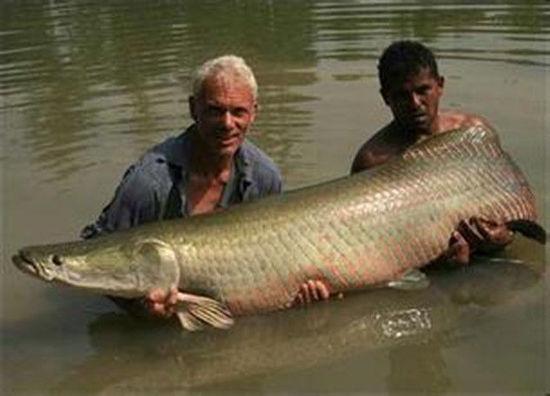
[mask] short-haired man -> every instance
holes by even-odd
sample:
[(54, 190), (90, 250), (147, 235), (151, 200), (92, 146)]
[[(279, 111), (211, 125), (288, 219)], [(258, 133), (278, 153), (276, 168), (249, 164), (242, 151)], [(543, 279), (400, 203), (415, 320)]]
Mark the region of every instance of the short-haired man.
[[(352, 163), (351, 173), (362, 171), (382, 164), (394, 157), (402, 154), (412, 146), (429, 136), (452, 130), (478, 125), (491, 128), (487, 121), (479, 116), (457, 111), (444, 111), (439, 109), (439, 104), (443, 91), (445, 79), (439, 72), (434, 55), (427, 47), (416, 41), (396, 41), (385, 49), (379, 60), (378, 69), (381, 95), (386, 105), (391, 109), (393, 120), (377, 132), (361, 146)], [(491, 250), (505, 245), (511, 241), (513, 234), (503, 225), (478, 218), (472, 218), (462, 222), (451, 238), (449, 256), (461, 263), (469, 262), (470, 252), (474, 250)]]
[[(84, 228), (81, 235), (84, 239), (158, 220), (183, 217), (216, 211), (237, 203), (254, 200), (272, 194), (280, 193), (282, 189), (281, 174), (271, 159), (261, 150), (244, 137), (255, 119), (257, 110), (257, 83), (251, 70), (242, 58), (232, 55), (226, 55), (208, 61), (198, 68), (194, 77), (189, 104), (190, 113), (194, 123), (178, 136), (170, 138), (147, 151), (140, 160), (128, 168), (111, 201), (104, 209), (96, 222)], [(152, 290), (144, 301), (112, 298), (122, 307), (138, 314), (149, 313), (158, 316), (171, 317), (178, 299), (178, 290)], [(308, 285), (298, 292), (298, 297), (317, 297), (314, 283), (310, 294)]]

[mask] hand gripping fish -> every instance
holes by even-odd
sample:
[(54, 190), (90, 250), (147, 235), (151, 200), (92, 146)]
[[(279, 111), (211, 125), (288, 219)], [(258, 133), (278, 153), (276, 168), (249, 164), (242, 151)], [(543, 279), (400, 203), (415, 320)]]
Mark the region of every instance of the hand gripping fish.
[(434, 136), (416, 145), (402, 156), (383, 165), (355, 175), (233, 207), (222, 212), (147, 224), (90, 240), (23, 248), (12, 259), (19, 269), (48, 281), (55, 281), (108, 295), (132, 298), (144, 297), (152, 288), (168, 289), (175, 286), (186, 293), (178, 306), (177, 315), (185, 329), (194, 330), (209, 326), (224, 328), (230, 327), (235, 316), (265, 312), (285, 308), (303, 282), (312, 279), (323, 280), (332, 293), (344, 292), (392, 282), (414, 269), (429, 264), (448, 250), (450, 236), (461, 221), (475, 216), (507, 224), (509, 228), (544, 243), (547, 234), (536, 222), (535, 199), (525, 177), (501, 147), (496, 132), (478, 126), (467, 129), (452, 131)]

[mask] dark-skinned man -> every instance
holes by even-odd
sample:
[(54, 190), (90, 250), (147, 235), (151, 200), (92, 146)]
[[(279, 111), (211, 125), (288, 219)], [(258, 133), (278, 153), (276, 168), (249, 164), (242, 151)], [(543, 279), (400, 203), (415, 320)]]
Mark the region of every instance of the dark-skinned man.
[[(439, 104), (443, 93), (445, 80), (439, 73), (436, 61), (432, 52), (419, 42), (409, 41), (397, 41), (386, 48), (379, 60), (378, 67), (381, 96), (393, 115), (393, 120), (378, 131), (361, 146), (353, 161), (351, 174), (378, 166), (395, 157), (402, 154), (414, 145), (432, 135), (473, 126), (479, 126), (492, 129), (488, 122), (480, 116), (457, 111), (441, 110)], [(462, 221), (450, 239), (449, 250), (442, 259), (451, 259), (459, 263), (465, 264), (469, 262), (470, 254), (475, 251), (491, 251), (502, 247), (511, 242), (513, 235), (505, 226), (480, 218), (473, 218)]]
[[(462, 112), (440, 110), (439, 104), (444, 88), (444, 77), (439, 74), (437, 64), (433, 53), (421, 43), (410, 41), (397, 41), (384, 50), (379, 60), (378, 69), (382, 98), (393, 114), (393, 120), (379, 130), (361, 146), (353, 161), (351, 173), (357, 173), (383, 164), (387, 161), (401, 155), (414, 145), (432, 135), (452, 130), (477, 125), (487, 128), (492, 128), (487, 121), (479, 116)], [(490, 251), (500, 249), (512, 240), (512, 233), (503, 225), (494, 223), (481, 218), (473, 218), (462, 221), (450, 237), (448, 251), (436, 262), (453, 261), (463, 265), (469, 262), (471, 253), (475, 251)], [(330, 293), (328, 287), (323, 281), (317, 281), (317, 292), (322, 291), (322, 297)]]

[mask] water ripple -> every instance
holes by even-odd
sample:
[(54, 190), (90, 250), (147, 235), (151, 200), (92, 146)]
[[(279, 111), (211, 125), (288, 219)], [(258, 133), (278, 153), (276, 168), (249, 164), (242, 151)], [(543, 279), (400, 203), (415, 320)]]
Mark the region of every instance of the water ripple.
[[(279, 161), (286, 162), (295, 157), (295, 149), (309, 140), (302, 136), (315, 125), (312, 115), (313, 103), (321, 101), (319, 94), (311, 91), (324, 77), (318, 69), (321, 62), (374, 62), (390, 40), (401, 37), (415, 37), (428, 42), (442, 59), (547, 66), (549, 52), (544, 44), (550, 41), (549, 6), (541, 2), (501, 4), (452, 2), (378, 1), (331, 2), (327, 1), (285, 2), (231, 1), (231, 7), (222, 2), (175, 2), (149, 3), (125, 1), (112, 3), (67, 0), (46, 3), (6, 2), (1, 5), (0, 28), (0, 113), (11, 123), (7, 135), (20, 134), (20, 143), (31, 148), (31, 159), (53, 172), (63, 163), (63, 157), (84, 155), (91, 142), (101, 139), (126, 140), (131, 133), (153, 142), (161, 131), (180, 128), (189, 120), (186, 103), (190, 70), (209, 56), (233, 51), (245, 56), (255, 68), (260, 86), (262, 112), (257, 124), (263, 132), (259, 140)], [(329, 73), (334, 82), (360, 84), (363, 74), (344, 69)], [(57, 151), (40, 143), (43, 138), (61, 146)], [(66, 151), (63, 146), (76, 141), (82, 142)]]

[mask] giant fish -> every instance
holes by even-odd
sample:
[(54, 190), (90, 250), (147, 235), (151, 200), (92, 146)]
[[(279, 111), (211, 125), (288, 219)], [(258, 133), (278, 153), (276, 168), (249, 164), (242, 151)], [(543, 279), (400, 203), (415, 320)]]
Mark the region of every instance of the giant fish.
[(541, 242), (546, 242), (546, 233), (537, 223), (535, 198), (525, 177), (502, 147), (495, 131), (479, 126), (444, 133), (425, 139), (397, 158), (381, 166), (344, 178), (239, 205), (218, 213), (152, 223), (88, 240), (23, 248), (12, 259), (21, 270), (47, 281), (55, 281), (109, 295), (133, 298), (141, 297), (154, 288), (168, 289), (176, 285), (188, 297), (178, 304), (177, 315), (184, 328), (194, 330), (209, 326), (224, 328), (231, 326), (235, 316), (271, 311), (287, 307), (303, 283), (311, 279), (323, 280), (332, 293), (356, 290), (393, 281), (435, 260), (448, 250), (450, 236), (461, 221), (476, 216), (502, 223)]

